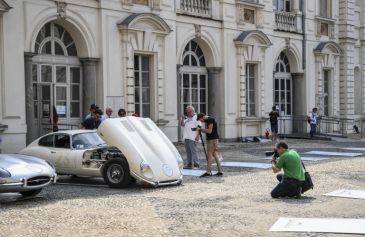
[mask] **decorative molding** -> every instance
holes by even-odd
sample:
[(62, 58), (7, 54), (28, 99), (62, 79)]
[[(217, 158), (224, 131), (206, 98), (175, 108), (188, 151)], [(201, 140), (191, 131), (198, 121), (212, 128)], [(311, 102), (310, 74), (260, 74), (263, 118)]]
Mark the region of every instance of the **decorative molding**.
[(201, 30), (201, 25), (194, 24), (195, 32), (195, 37), (197, 38), (201, 38), (202, 35)]
[(66, 11), (67, 3), (62, 1), (55, 1), (55, 2), (57, 6), (57, 14), (58, 18), (63, 19), (67, 18), (66, 17)]
[(8, 10), (12, 8), (3, 0), (0, 0), (0, 14), (1, 14), (8, 11)]

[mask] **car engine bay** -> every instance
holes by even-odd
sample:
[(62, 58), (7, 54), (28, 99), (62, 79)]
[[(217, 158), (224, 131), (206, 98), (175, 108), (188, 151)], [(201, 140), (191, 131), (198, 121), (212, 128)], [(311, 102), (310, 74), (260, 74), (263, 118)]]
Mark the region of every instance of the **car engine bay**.
[(82, 166), (85, 168), (101, 168), (102, 165), (107, 161), (114, 158), (119, 158), (124, 157), (123, 153), (118, 149), (115, 147), (106, 147), (104, 148), (100, 148), (92, 150), (85, 151), (84, 156), (83, 154)]

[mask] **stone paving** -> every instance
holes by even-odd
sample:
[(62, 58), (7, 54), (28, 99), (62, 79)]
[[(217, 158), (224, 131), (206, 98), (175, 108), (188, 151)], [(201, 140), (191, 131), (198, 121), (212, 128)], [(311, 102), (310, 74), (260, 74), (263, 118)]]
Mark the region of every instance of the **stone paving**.
[[(122, 190), (107, 188), (101, 179), (73, 179), (62, 176), (60, 181), (68, 181), (69, 184), (58, 184), (45, 188), (39, 196), (31, 199), (23, 199), (15, 194), (0, 194), (0, 237), (25, 236), (43, 237), (50, 236), (261, 236), (348, 236), (343, 235), (312, 233), (273, 233), (268, 231), (279, 217), (324, 217), (347, 218), (365, 218), (365, 200), (328, 197), (322, 194), (342, 188), (365, 190), (365, 156), (353, 158), (337, 157), (322, 161), (306, 162), (307, 168), (311, 173), (315, 184), (314, 190), (310, 190), (300, 199), (271, 199), (270, 192), (277, 182), (270, 169), (224, 168), (224, 177), (201, 178), (197, 177), (184, 177), (183, 185), (160, 188), (148, 188), (139, 183), (130, 188)], [(239, 161), (266, 162), (264, 151), (273, 149), (273, 144), (247, 143), (221, 143), (220, 149), (225, 161)], [(359, 140), (341, 139), (334, 141), (288, 140), (289, 146), (301, 152), (313, 150), (341, 151), (341, 147), (365, 147), (365, 143)], [(199, 154), (202, 166), (205, 162), (202, 149), (199, 145)], [(176, 145), (184, 158), (183, 145)]]

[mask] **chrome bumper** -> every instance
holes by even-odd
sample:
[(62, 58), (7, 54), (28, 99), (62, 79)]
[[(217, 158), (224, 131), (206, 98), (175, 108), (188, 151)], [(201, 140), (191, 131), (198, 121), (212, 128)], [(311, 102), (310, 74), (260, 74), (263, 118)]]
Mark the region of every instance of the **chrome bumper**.
[(132, 176), (142, 181), (150, 184), (154, 186), (155, 187), (163, 186), (174, 185), (178, 184), (182, 182), (183, 176), (181, 175), (178, 180), (166, 181), (161, 182), (157, 181), (151, 181), (141, 176), (136, 174), (135, 172), (131, 171), (130, 171)]

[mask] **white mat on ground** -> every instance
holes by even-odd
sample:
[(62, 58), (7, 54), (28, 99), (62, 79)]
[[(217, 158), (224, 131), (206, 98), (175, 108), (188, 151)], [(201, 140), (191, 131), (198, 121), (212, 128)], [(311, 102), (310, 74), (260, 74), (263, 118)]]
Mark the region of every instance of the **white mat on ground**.
[(365, 148), (357, 148), (354, 147), (350, 148), (340, 148), (343, 149), (347, 150), (360, 151), (365, 151)]
[[(326, 158), (312, 157), (301, 157), (301, 160), (306, 161), (319, 161), (328, 159), (330, 158)], [(267, 157), (263, 159), (270, 160), (273, 158), (269, 157)]]
[(305, 153), (305, 154), (318, 155), (337, 156), (352, 157), (364, 155), (361, 153), (355, 153), (339, 152), (335, 152), (319, 151), (310, 151)]
[(313, 232), (336, 233), (361, 234), (365, 234), (365, 219), (351, 219), (329, 218), (279, 218), (277, 222), (270, 228), (270, 231), (281, 232)]
[[(205, 170), (191, 169), (183, 169), (182, 172), (183, 176), (199, 176), (203, 175), (206, 171)], [(214, 175), (218, 172), (212, 171), (212, 174)]]
[(327, 196), (342, 197), (348, 198), (361, 199), (365, 199), (365, 190), (353, 190), (341, 189), (329, 193), (323, 194)]
[(253, 168), (257, 168), (264, 169), (271, 168), (271, 164), (263, 163), (244, 162), (243, 162), (221, 162), (221, 165), (227, 167), (242, 167)]

